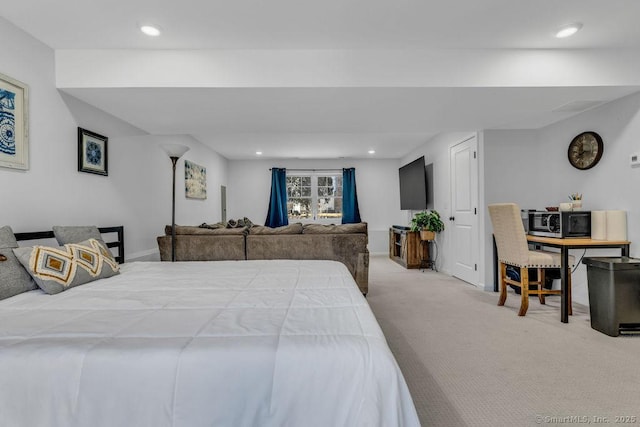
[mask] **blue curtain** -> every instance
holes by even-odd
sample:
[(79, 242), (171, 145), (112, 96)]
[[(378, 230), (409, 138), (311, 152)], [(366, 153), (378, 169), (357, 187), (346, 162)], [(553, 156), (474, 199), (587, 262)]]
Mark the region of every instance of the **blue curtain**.
[(355, 168), (345, 168), (343, 171), (343, 203), (342, 222), (343, 224), (352, 223), (357, 223), (361, 222), (361, 219), (359, 211), (356, 187), (355, 174)]
[(265, 225), (271, 227), (276, 227), (288, 225), (287, 202), (286, 173), (286, 168), (272, 168), (272, 180), (271, 191), (268, 214)]

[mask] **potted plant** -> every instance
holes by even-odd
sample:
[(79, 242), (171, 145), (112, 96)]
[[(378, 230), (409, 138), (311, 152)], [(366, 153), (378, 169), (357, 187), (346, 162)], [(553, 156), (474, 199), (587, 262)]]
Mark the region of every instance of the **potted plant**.
[(411, 231), (419, 231), (422, 240), (435, 240), (435, 234), (444, 230), (444, 224), (438, 212), (434, 210), (427, 210), (415, 214), (411, 221)]

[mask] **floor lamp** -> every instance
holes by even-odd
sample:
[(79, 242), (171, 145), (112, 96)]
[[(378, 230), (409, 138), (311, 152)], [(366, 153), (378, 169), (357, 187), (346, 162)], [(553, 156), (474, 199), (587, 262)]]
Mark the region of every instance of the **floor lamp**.
[(188, 151), (189, 147), (177, 144), (162, 144), (162, 148), (171, 159), (173, 172), (172, 191), (172, 203), (171, 248), (171, 258), (172, 262), (176, 261), (175, 246), (176, 235), (175, 228), (175, 192), (176, 170), (176, 166), (178, 159)]

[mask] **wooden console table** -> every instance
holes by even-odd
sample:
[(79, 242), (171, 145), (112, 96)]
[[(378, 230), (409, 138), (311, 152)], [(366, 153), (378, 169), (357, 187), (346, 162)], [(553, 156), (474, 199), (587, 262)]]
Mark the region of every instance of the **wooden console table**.
[(421, 245), (420, 232), (415, 232), (408, 230), (390, 227), (389, 232), (389, 258), (408, 269), (421, 268), (424, 264), (424, 260), (429, 260), (428, 249), (428, 245)]

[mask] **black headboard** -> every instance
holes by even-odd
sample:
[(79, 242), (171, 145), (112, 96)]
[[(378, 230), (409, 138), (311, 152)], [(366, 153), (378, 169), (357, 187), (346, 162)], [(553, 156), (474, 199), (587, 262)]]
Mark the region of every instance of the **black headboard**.
[[(102, 234), (117, 233), (117, 240), (105, 239), (105, 242), (110, 249), (116, 247), (118, 250), (118, 254), (115, 258), (117, 262), (121, 264), (125, 262), (124, 239), (124, 226), (114, 226), (112, 227), (99, 227), (98, 229)], [(14, 233), (16, 240), (20, 241), (29, 240), (37, 240), (42, 239), (55, 238), (53, 231), (40, 231), (36, 232), (26, 232)]]

